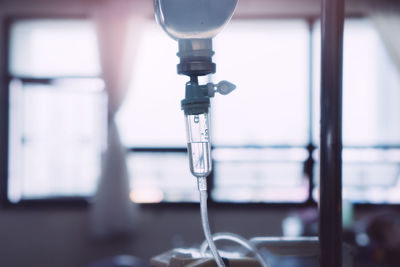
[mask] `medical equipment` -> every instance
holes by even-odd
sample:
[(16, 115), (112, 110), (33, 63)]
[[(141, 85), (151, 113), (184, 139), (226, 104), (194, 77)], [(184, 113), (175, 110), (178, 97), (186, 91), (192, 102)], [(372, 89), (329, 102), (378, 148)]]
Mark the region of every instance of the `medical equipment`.
[(187, 135), (187, 139), (190, 164), (190, 170), (195, 177), (207, 177), (211, 171), (210, 138), (210, 130), (209, 115), (210, 99), (217, 92), (223, 95), (230, 93), (236, 87), (227, 81), (222, 81), (216, 85), (209, 83), (205, 85), (200, 85), (198, 81), (198, 77), (214, 73), (216, 72), (216, 65), (212, 61), (212, 57), (214, 53), (212, 50), (212, 38), (223, 29), (223, 26), (230, 20), (238, 0), (155, 0), (155, 12), (157, 21), (169, 36), (178, 41), (179, 47), (178, 57), (180, 58), (180, 62), (177, 67), (178, 74), (186, 75), (190, 77), (190, 81), (186, 85), (185, 99), (182, 100), (181, 105), (185, 115)]
[(211, 251), (219, 267), (225, 267), (224, 263), (218, 252), (212, 239), (208, 221), (207, 206), (207, 176), (211, 173), (212, 167), (210, 137), (210, 124), (209, 115), (210, 99), (217, 92), (223, 95), (228, 94), (235, 89), (235, 85), (226, 81), (216, 84), (208, 83), (204, 85), (199, 84), (198, 77), (215, 73), (216, 65), (212, 61), (212, 39), (231, 18), (238, 0), (155, 0), (155, 12), (157, 21), (168, 35), (178, 41), (179, 47), (178, 57), (180, 61), (177, 67), (178, 74), (190, 76), (190, 81), (186, 83), (185, 97), (180, 103), (185, 115), (188, 153), (191, 173), (197, 178), (200, 200), (202, 223), (203, 229)]
[[(209, 113), (210, 99), (217, 92), (224, 94), (231, 92), (236, 86), (228, 82), (224, 81), (216, 85), (212, 84), (200, 85), (197, 77), (215, 73), (217, 67), (212, 61), (212, 39), (230, 19), (238, 0), (155, 0), (155, 10), (157, 20), (167, 34), (178, 42), (179, 46), (178, 56), (180, 61), (177, 67), (178, 73), (189, 76), (190, 80), (186, 85), (186, 91), (185, 98), (181, 103), (185, 114), (191, 173), (197, 177), (200, 198), (202, 223), (207, 242), (218, 266), (225, 266), (212, 240), (221, 238), (234, 241), (251, 250), (263, 267), (270, 264), (258, 253), (257, 242), (263, 243), (271, 251), (276, 244), (289, 254), (282, 254), (291, 256), (310, 255), (301, 251), (305, 244), (312, 244), (311, 255), (314, 259), (323, 254), (322, 266), (338, 266), (342, 259), (341, 252), (344, 248), (340, 239), (341, 227), (341, 182), (336, 177), (341, 177), (341, 163), (340, 159), (341, 135), (340, 99), (341, 93), (341, 47), (342, 26), (344, 10), (343, 0), (323, 0), (322, 8), (323, 12), (322, 24), (327, 34), (323, 34), (326, 51), (335, 53), (327, 53), (327, 58), (332, 61), (323, 65), (322, 71), (328, 78), (322, 81), (329, 81), (329, 86), (322, 90), (325, 94), (324, 98), (328, 104), (322, 106), (321, 121), (326, 120), (326, 124), (322, 123), (321, 139), (323, 144), (327, 142), (331, 147), (321, 146), (321, 154), (332, 161), (321, 162), (321, 174), (329, 179), (322, 179), (320, 184), (329, 193), (322, 197), (320, 212), (320, 222), (324, 221), (320, 228), (320, 239), (312, 238), (304, 238), (299, 241), (293, 239), (283, 240), (274, 240), (266, 238), (247, 240), (232, 234), (217, 234), (212, 238), (208, 223), (206, 202), (207, 198), (207, 177), (211, 170)], [(208, 266), (214, 262), (204, 261), (204, 255), (197, 250), (189, 252), (174, 250), (153, 258), (152, 266)], [(254, 261), (250, 260), (236, 266), (253, 266)], [(351, 261), (343, 261), (343, 266), (353, 266)], [(235, 258), (230, 258), (230, 263), (233, 267), (237, 263)], [(243, 259), (248, 260), (245, 255), (239, 255), (237, 259)], [(315, 261), (305, 266), (317, 266)], [(330, 142), (333, 137), (335, 142)], [(333, 127), (323, 127), (327, 125)], [(326, 170), (336, 170), (331, 172)]]

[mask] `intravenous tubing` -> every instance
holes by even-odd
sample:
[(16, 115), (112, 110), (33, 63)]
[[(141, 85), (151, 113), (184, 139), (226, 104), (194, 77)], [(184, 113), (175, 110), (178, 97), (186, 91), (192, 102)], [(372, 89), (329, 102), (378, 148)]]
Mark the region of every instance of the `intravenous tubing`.
[(207, 200), (208, 195), (207, 192), (207, 182), (205, 177), (198, 177), (198, 187), (200, 195), (200, 203), (201, 215), (202, 225), (206, 240), (213, 256), (218, 266), (219, 267), (226, 267), (220, 255), (219, 254), (212, 237), (208, 219)]

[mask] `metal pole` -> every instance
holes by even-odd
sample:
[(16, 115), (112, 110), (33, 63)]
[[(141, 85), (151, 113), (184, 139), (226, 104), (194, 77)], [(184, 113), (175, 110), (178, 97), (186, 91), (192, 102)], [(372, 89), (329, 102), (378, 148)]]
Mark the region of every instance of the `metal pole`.
[(4, 19), (0, 19), (0, 41), (1, 39), (0, 48), (0, 115), (0, 148), (1, 146), (0, 155), (0, 205), (6, 205), (8, 202), (8, 129), (9, 99), (9, 91), (8, 84), (9, 82), (7, 68), (8, 70), (8, 35), (9, 21)]
[(342, 150), (342, 75), (343, 41), (344, 7), (344, 0), (322, 0), (322, 12), (321, 35), (322, 39), (321, 70), (321, 125), (320, 148), (320, 171), (319, 222), (320, 256), (320, 267), (337, 267), (342, 266), (342, 160), (341, 156)]

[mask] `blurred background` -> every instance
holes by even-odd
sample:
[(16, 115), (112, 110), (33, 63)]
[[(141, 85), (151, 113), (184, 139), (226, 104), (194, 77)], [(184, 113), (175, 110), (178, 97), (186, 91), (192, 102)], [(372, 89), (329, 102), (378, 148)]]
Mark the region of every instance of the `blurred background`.
[[(176, 74), (178, 45), (155, 23), (152, 0), (0, 0), (0, 197), (3, 205), (0, 211), (0, 266), (86, 266), (117, 255), (132, 255), (145, 260), (174, 247), (197, 245), (203, 241), (195, 179), (191, 176), (186, 155), (186, 141), (183, 116), (180, 106), (187, 78)], [(320, 1), (313, 0), (240, 0), (233, 19), (214, 40), (216, 75), (205, 77), (204, 82), (224, 79), (234, 82), (238, 89), (224, 100), (215, 99), (212, 103), (212, 150), (214, 170), (210, 177), (210, 218), (213, 231), (230, 231), (247, 236), (317, 236), (318, 167), (320, 84)], [(400, 33), (400, 4), (396, 1), (348, 0), (346, 4), (343, 75), (343, 217), (345, 241), (357, 247), (356, 266), (400, 266)]]

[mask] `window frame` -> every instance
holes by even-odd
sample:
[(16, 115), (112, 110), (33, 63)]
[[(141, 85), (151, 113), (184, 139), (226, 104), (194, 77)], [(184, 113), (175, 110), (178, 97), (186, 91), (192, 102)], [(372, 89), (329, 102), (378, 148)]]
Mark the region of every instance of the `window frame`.
[(85, 197), (71, 197), (67, 196), (53, 197), (49, 197), (37, 199), (22, 199), (16, 203), (11, 202), (8, 197), (9, 173), (9, 148), (8, 144), (9, 138), (9, 109), (10, 85), (11, 81), (15, 79), (19, 80), (23, 83), (43, 84), (45, 85), (60, 79), (98, 79), (100, 76), (56, 76), (48, 78), (37, 78), (12, 75), (10, 71), (9, 60), (11, 29), (13, 23), (26, 20), (90, 20), (89, 16), (83, 15), (22, 15), (18, 16), (6, 16), (2, 22), (1, 34), (2, 40), (0, 44), (0, 69), (1, 73), (0, 86), (1, 87), (0, 94), (0, 123), (0, 145), (3, 149), (0, 152), (0, 206), (4, 208), (34, 208), (38, 207), (49, 208), (68, 208), (85, 207), (89, 206), (91, 196)]

